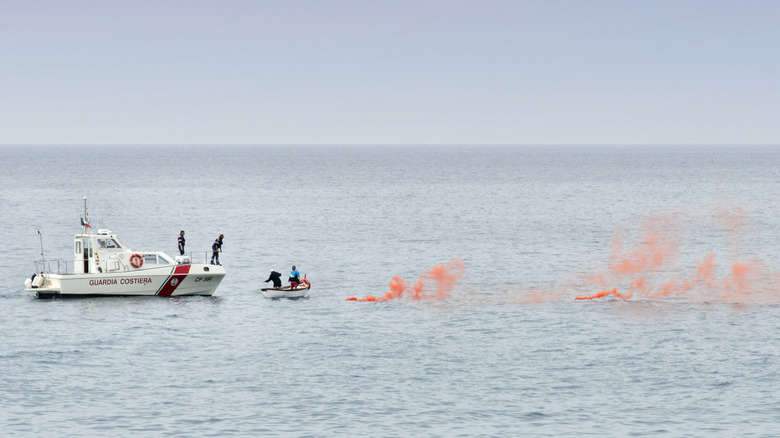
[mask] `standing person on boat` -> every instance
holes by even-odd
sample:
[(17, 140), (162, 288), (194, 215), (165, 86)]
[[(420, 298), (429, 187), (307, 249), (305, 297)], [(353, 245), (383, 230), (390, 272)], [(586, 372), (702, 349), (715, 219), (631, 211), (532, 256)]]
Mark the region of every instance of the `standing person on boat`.
[(300, 282), (300, 274), (295, 265), (292, 266), (292, 270), (290, 273), (289, 281), (290, 283), (291, 289), (296, 289)]
[(220, 234), (218, 238), (217, 238), (212, 246), (213, 254), (212, 252), (211, 264), (222, 265), (219, 261), (219, 254), (222, 250), (223, 241), (224, 235)]
[(264, 281), (266, 283), (273, 280), (273, 284), (274, 288), (280, 288), (282, 284), (281, 279), (281, 274), (273, 269), (270, 269), (270, 274), (268, 279)]
[(185, 240), (184, 236), (186, 231), (182, 230), (181, 229), (180, 234), (178, 237), (178, 247), (180, 254), (180, 255), (184, 255)]

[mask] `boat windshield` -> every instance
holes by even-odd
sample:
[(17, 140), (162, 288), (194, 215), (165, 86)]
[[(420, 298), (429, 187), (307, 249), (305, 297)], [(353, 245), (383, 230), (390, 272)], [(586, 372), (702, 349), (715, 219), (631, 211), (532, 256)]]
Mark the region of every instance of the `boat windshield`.
[(99, 248), (104, 249), (120, 249), (124, 247), (117, 239), (113, 238), (97, 238)]

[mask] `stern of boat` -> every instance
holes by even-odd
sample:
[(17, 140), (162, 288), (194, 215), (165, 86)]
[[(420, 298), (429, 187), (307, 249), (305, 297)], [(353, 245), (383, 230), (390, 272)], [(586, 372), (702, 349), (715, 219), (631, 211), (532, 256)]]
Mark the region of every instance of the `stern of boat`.
[(25, 283), (25, 291), (35, 292), (37, 298), (46, 299), (53, 298), (59, 295), (61, 291), (61, 284), (60, 277), (55, 274), (43, 274), (36, 277), (36, 281), (31, 281), (31, 279), (27, 279)]

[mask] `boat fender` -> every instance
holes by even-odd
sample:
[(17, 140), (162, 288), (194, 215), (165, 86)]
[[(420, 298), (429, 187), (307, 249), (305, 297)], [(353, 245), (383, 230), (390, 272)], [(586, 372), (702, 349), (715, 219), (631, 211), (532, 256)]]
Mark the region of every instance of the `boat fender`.
[(140, 268), (143, 264), (144, 260), (142, 255), (138, 253), (136, 253), (131, 256), (129, 260), (131, 265), (136, 268)]
[(180, 256), (176, 256), (175, 259), (176, 263), (180, 265), (183, 264), (191, 264), (191, 261), (189, 256), (183, 255), (178, 255)]
[(34, 279), (32, 281), (32, 288), (38, 288), (42, 286), (44, 282), (44, 278), (41, 274)]
[(28, 278), (29, 279), (26, 279), (24, 284), (26, 289), (31, 289), (32, 287), (32, 279)]

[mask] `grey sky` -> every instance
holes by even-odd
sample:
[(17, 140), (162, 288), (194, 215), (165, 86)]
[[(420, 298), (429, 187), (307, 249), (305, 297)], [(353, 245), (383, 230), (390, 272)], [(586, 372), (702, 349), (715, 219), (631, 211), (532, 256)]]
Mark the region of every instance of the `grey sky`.
[(0, 3), (0, 144), (677, 144), (780, 144), (780, 1), (456, 1), (229, 1), (21, 1), (7, 0)]

